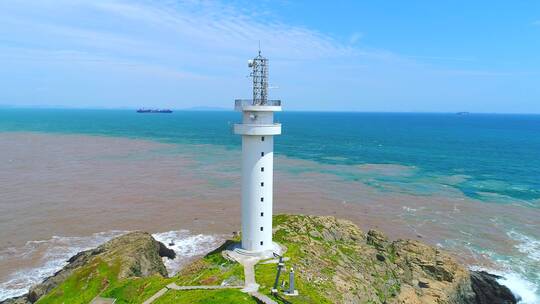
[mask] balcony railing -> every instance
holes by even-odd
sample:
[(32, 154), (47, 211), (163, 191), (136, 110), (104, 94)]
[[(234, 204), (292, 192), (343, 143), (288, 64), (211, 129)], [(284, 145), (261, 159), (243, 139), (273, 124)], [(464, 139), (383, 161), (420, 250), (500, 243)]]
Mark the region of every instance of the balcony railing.
[(262, 106), (281, 106), (281, 100), (268, 100), (263, 104), (254, 104), (252, 99), (236, 99), (235, 102), (235, 107), (251, 106), (255, 105)]

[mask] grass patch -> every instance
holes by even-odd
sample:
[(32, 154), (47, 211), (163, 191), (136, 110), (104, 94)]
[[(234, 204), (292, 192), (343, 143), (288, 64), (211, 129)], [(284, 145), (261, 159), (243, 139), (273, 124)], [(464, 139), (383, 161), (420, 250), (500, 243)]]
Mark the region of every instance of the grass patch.
[(233, 243), (233, 241), (227, 241), (226, 243), (217, 249), (211, 252), (202, 258), (188, 265), (177, 274), (175, 281), (177, 285), (220, 285), (225, 280), (231, 280), (237, 284), (243, 284), (244, 280), (244, 275), (243, 266), (238, 263), (230, 261), (224, 258), (221, 253), (223, 250)]
[(88, 303), (102, 291), (110, 285), (116, 283), (120, 266), (120, 260), (116, 260), (110, 265), (99, 258), (95, 258), (87, 265), (77, 270), (61, 284), (39, 300), (37, 303), (41, 304), (58, 303)]
[(170, 290), (156, 301), (154, 303), (158, 304), (181, 303), (191, 304), (206, 303), (233, 304), (242, 304), (246, 303), (250, 304), (257, 303), (257, 301), (247, 294), (235, 289), (224, 289), (220, 290), (196, 290), (182, 291)]
[(116, 303), (142, 303), (168, 284), (175, 280), (171, 278), (164, 278), (158, 275), (145, 278), (131, 278), (117, 282), (105, 290), (100, 296), (117, 299)]
[[(273, 286), (277, 269), (277, 264), (257, 264), (255, 268), (256, 278), (257, 283), (260, 284), (259, 292), (269, 296), (280, 303), (333, 303), (333, 302), (321, 296), (320, 292), (321, 290), (315, 285), (304, 281), (297, 275), (295, 275), (295, 287), (299, 292), (299, 296), (278, 298), (273, 296), (271, 293), (271, 289)], [(282, 272), (279, 284), (281, 284), (281, 278), (288, 282), (289, 274), (287, 270), (286, 272)], [(280, 296), (284, 294), (280, 292)]]

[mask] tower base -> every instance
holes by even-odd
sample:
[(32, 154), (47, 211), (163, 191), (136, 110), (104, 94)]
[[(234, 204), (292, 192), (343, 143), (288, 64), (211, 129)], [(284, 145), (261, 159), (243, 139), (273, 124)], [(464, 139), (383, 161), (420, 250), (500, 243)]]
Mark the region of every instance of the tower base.
[(284, 252), (283, 248), (276, 242), (272, 242), (272, 249), (261, 251), (249, 251), (241, 248), (241, 244), (237, 243), (233, 244), (226, 249), (227, 255), (236, 260), (239, 258), (243, 259), (253, 257), (251, 258), (264, 259), (275, 258), (274, 253), (281, 256)]

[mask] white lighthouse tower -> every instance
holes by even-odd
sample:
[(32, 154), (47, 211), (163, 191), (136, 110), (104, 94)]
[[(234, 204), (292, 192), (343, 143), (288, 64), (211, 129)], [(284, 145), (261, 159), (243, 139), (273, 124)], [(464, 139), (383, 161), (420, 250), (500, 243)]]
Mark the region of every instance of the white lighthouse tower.
[(275, 135), (281, 134), (281, 125), (273, 120), (274, 112), (281, 111), (281, 100), (268, 100), (268, 59), (262, 57), (260, 50), (258, 56), (248, 61), (248, 65), (252, 70), (251, 75), (253, 82), (253, 98), (249, 100), (235, 99), (235, 110), (242, 112), (242, 123), (234, 124), (234, 133), (242, 136), (242, 240), (241, 247), (245, 252), (258, 253), (270, 252), (275, 250), (272, 240), (273, 187), (273, 140)]

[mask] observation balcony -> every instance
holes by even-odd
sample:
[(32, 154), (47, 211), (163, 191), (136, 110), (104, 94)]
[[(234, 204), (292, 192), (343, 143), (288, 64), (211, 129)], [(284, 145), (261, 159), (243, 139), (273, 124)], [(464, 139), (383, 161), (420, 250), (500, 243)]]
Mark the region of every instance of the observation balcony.
[(254, 104), (252, 99), (236, 99), (235, 102), (235, 110), (238, 111), (263, 111), (268, 112), (281, 111), (281, 100), (268, 100), (263, 104)]

